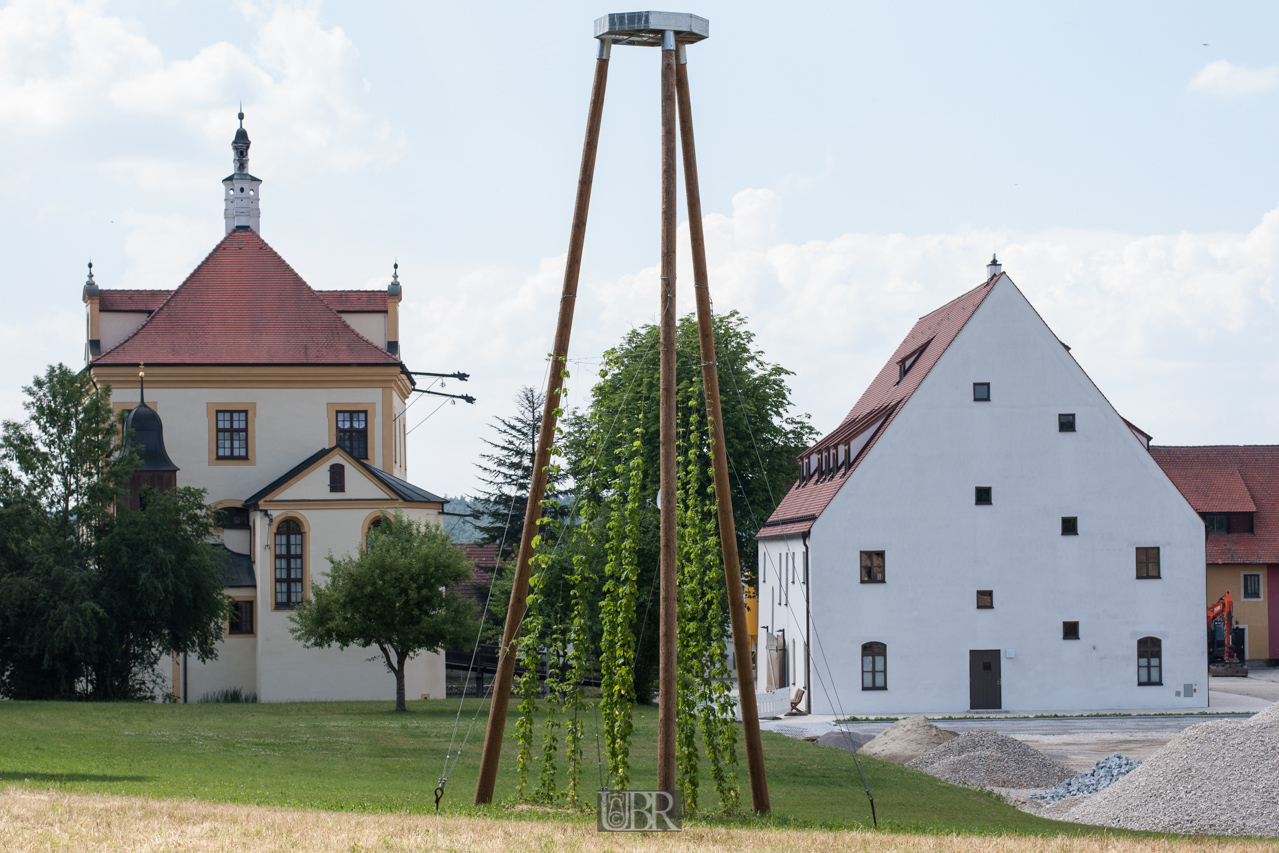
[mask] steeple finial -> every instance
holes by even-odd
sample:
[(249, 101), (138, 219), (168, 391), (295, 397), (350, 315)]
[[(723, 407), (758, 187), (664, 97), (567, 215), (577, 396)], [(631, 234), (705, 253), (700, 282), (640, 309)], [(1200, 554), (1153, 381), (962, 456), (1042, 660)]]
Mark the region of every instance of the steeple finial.
[(88, 263), (88, 276), (86, 282), (86, 286), (95, 284), (94, 279), (93, 270), (93, 266), (91, 258)]
[(243, 112), (242, 102), (241, 100), (238, 114), (238, 118), (240, 123), (240, 128), (243, 128), (244, 113)]
[(145, 378), (144, 363), (139, 362), (139, 368), (140, 398), (140, 405), (145, 405), (144, 382)]
[(393, 264), (393, 282), (398, 284), (398, 259)]

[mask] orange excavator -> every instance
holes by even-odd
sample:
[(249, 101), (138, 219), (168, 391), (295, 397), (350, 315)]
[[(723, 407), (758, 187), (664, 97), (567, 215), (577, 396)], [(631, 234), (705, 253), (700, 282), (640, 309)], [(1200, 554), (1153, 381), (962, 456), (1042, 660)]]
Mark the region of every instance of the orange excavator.
[(1227, 590), (1219, 601), (1207, 607), (1207, 635), (1210, 675), (1217, 676), (1247, 677), (1248, 671), (1244, 663), (1246, 655), (1244, 648), (1244, 629), (1235, 625), (1233, 614), (1233, 603), (1231, 593)]

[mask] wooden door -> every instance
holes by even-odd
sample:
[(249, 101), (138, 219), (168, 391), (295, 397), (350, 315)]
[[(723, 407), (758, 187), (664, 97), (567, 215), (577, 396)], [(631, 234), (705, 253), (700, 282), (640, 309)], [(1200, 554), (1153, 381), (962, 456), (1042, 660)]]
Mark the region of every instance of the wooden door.
[(1002, 708), (1001, 688), (1000, 649), (992, 650), (970, 650), (970, 709), (998, 709)]

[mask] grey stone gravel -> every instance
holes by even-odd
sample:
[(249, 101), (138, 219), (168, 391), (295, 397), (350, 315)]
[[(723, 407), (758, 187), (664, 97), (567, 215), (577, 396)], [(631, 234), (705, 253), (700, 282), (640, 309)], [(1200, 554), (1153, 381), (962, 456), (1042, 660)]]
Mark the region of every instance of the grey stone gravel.
[(1097, 794), (1070, 799), (1044, 808), (1043, 815), (1054, 819), (1141, 830), (1197, 834), (1279, 837), (1279, 702), (1245, 721), (1209, 721), (1184, 730), (1132, 772)]
[(1058, 784), (1073, 777), (1076, 773), (1065, 765), (1013, 738), (987, 730), (975, 730), (967, 732), (917, 757), (904, 766), (926, 772), (948, 782), (980, 788), (1044, 788)]
[(1103, 790), (1140, 766), (1142, 762), (1131, 759), (1118, 753), (1115, 753), (1098, 761), (1088, 770), (1048, 790), (1030, 795), (1031, 799), (1043, 800), (1049, 803), (1054, 803), (1067, 798), (1090, 794)]
[(868, 742), (873, 739), (873, 735), (862, 733), (856, 733), (844, 731), (836, 731), (823, 734), (816, 739), (816, 744), (832, 746), (852, 752), (858, 751)]

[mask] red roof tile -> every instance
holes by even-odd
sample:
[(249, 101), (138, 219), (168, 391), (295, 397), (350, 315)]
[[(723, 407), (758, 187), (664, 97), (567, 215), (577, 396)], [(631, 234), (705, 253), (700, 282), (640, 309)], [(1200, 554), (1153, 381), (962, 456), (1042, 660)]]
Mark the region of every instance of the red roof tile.
[(485, 604), (478, 587), (488, 585), (498, 565), (497, 553), (499, 547), (495, 544), (484, 545), (469, 543), (463, 544), (459, 543), (454, 546), (462, 549), (474, 566), (471, 579), (458, 585), (458, 592), (481, 607)]
[(1197, 512), (1253, 512), (1254, 533), (1210, 534), (1207, 538), (1207, 560), (1208, 564), (1259, 563), (1279, 563), (1279, 446), (1153, 446), (1149, 449), (1153, 457)]
[(386, 313), (388, 309), (388, 299), (386, 291), (339, 290), (337, 291), (315, 291), (326, 303), (336, 311), (352, 313)]
[(400, 364), (396, 358), (357, 333), (255, 232), (235, 230), (227, 234), (178, 289), (174, 291), (134, 333), (93, 362), (97, 365), (172, 364)]
[[(966, 293), (920, 319), (838, 427), (806, 451), (801, 458), (838, 446), (874, 430), (869, 439), (850, 462), (830, 473), (801, 478), (787, 493), (756, 537), (762, 539), (798, 535), (808, 531), (902, 408), (992, 289), (995, 279)], [(922, 350), (904, 377), (899, 378), (899, 362), (917, 352)]]
[(126, 312), (153, 312), (174, 292), (170, 290), (132, 290), (123, 289), (119, 290), (100, 290), (99, 311)]

